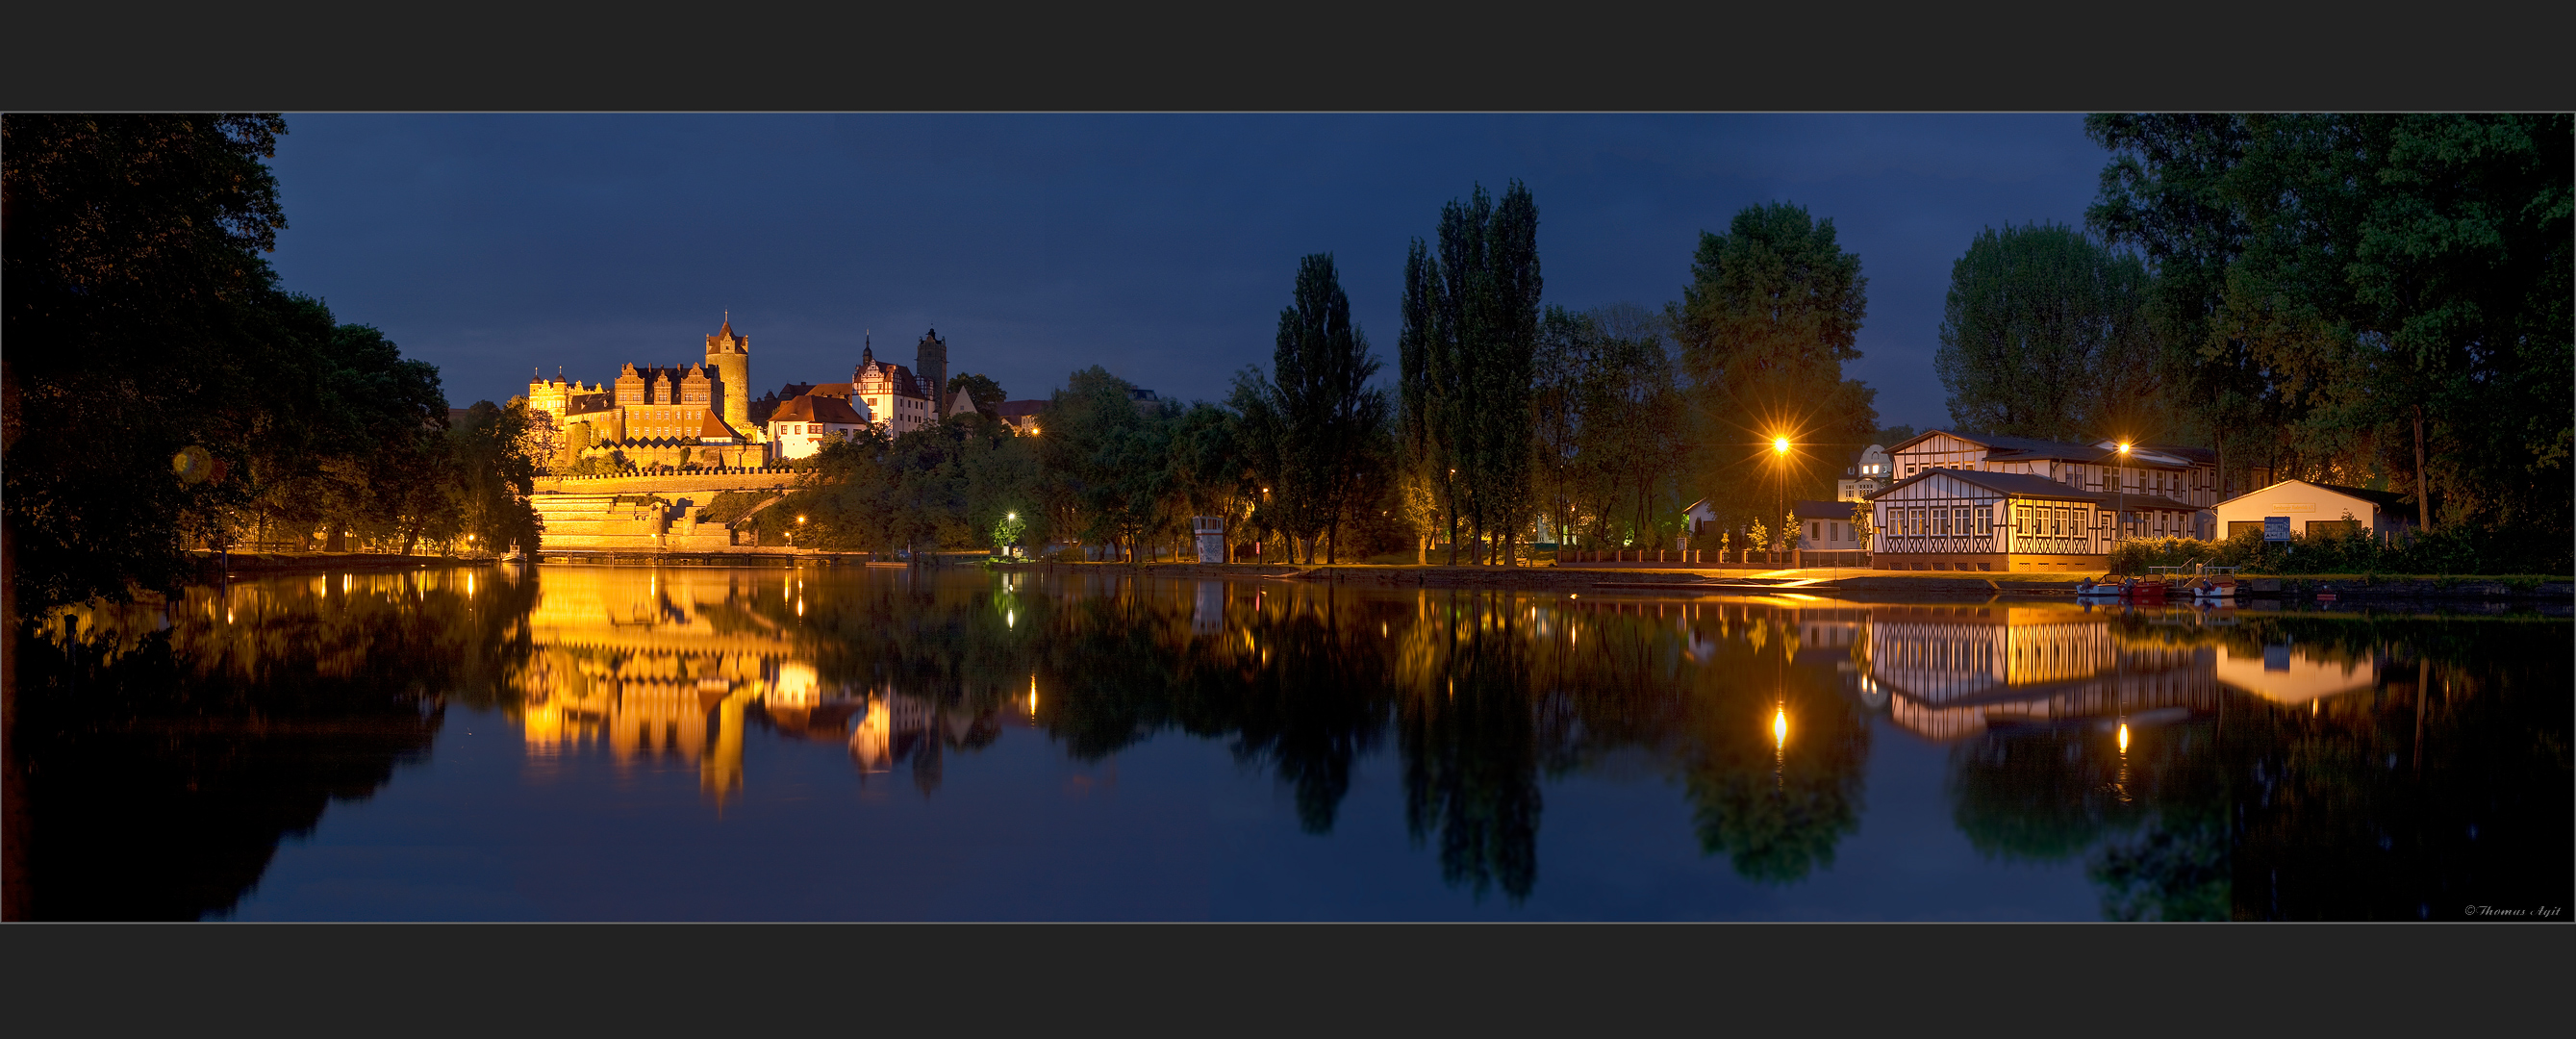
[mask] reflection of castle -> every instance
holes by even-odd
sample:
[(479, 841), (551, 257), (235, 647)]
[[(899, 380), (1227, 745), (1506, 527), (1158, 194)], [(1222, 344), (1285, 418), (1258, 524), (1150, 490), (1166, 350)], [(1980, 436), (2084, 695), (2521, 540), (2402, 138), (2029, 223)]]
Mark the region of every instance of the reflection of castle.
[(2136, 714), (2177, 708), (2192, 712), (2216, 708), (2213, 650), (2126, 641), (2115, 632), (2108, 616), (2065, 607), (1874, 607), (1866, 638), (1865, 694), (1887, 696), (1892, 718), (1907, 729), (1940, 741), (1972, 736), (1998, 724), (2045, 723)]
[(889, 685), (860, 690), (823, 682), (807, 651), (766, 611), (801, 612), (801, 582), (795, 571), (778, 571), (775, 580), (760, 572), (551, 567), (542, 572), (541, 597), (527, 619), (535, 649), (520, 686), (524, 738), (531, 756), (546, 757), (597, 747), (623, 764), (696, 763), (703, 788), (721, 797), (742, 787), (745, 729), (757, 722), (784, 736), (845, 743), (861, 773), (884, 772), (899, 760), (962, 741), (999, 720), (939, 706)]

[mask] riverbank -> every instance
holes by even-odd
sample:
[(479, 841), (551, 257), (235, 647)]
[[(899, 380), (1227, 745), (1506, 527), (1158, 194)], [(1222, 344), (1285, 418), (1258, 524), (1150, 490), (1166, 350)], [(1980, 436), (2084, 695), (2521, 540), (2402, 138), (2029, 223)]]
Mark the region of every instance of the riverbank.
[[(1520, 567), (1377, 564), (1320, 565), (1157, 563), (1055, 563), (998, 564), (1013, 570), (1045, 570), (1072, 573), (1139, 573), (1155, 577), (1295, 580), (1385, 586), (1598, 590), (1706, 591), (1733, 594), (1770, 590), (1815, 595), (1848, 594), (1987, 598), (2002, 597), (2073, 597), (2076, 587), (2093, 575), (1899, 572), (1838, 568), (1755, 570), (1739, 568), (1537, 566)], [(2513, 577), (2375, 579), (2349, 575), (2243, 578), (2243, 598), (2303, 602), (2494, 600), (2576, 604), (2576, 581)]]
[(199, 551), (190, 553), (201, 572), (209, 578), (226, 573), (237, 576), (300, 573), (374, 572), (428, 568), (477, 567), (494, 565), (494, 559), (427, 555), (399, 555), (375, 553), (232, 553), (227, 556)]

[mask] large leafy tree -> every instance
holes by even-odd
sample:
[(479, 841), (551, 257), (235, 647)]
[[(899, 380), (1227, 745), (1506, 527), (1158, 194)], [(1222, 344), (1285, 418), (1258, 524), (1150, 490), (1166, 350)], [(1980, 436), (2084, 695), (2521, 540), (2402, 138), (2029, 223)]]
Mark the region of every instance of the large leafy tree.
[(1678, 523), (1677, 481), (1671, 463), (1684, 442), (1684, 408), (1659, 316), (1632, 305), (1613, 305), (1578, 314), (1550, 306), (1543, 316), (1533, 390), (1537, 497), (1553, 528), (1565, 533), (1582, 532), (1603, 543), (1620, 544), (1651, 539)]
[(2158, 389), (2158, 338), (2151, 324), (2151, 283), (2144, 264), (2133, 255), (2113, 253), (2071, 227), (2038, 224), (1982, 231), (1954, 266), (1935, 364), (1948, 395), (1949, 416), (1962, 427), (1985, 432), (2072, 441), (2110, 434), (2138, 440), (2162, 439), (2169, 434)]
[(2270, 115), (2237, 117), (2095, 116), (2089, 126), (2115, 154), (2093, 222), (2114, 236), (2143, 246), (2164, 280), (2189, 281), (2208, 304), (2208, 327), (2193, 356), (2222, 387), (2241, 380), (2276, 410), (2270, 414), (2212, 408), (2211, 420), (2244, 434), (2278, 476), (2301, 475), (2354, 482), (2380, 478), (2415, 494), (2421, 520), (2516, 531), (2563, 560), (2570, 509), (2568, 465), (2575, 430), (2565, 398), (2576, 341), (2570, 322), (2570, 117), (2542, 115)]
[(1526, 186), (1514, 180), (1498, 202), (1478, 185), (1468, 199), (1444, 205), (1433, 247), (1416, 240), (1407, 258), (1400, 397), (1406, 410), (1401, 429), (1414, 478), (1439, 481), (1451, 533), (1451, 562), (1456, 562), (1462, 523), (1471, 530), (1477, 558), (1510, 563), (1512, 542), (1533, 516), (1531, 388), (1539, 334), (1542, 282), (1536, 240), (1538, 210)]
[[(262, 257), (286, 223), (266, 159), (286, 126), (274, 115), (108, 116), (12, 115), (0, 120), (0, 190), (8, 213), (0, 295), (6, 298), (5, 408), (0, 408), (11, 594), (23, 614), (95, 596), (120, 597), (136, 586), (170, 588), (183, 575), (187, 542), (215, 546), (309, 532), (315, 524), (411, 544), (453, 532), (459, 471), (445, 434), (449, 414), (435, 367), (407, 358), (375, 328), (341, 323), (320, 302), (284, 291)], [(183, 479), (173, 457), (203, 451), (205, 479)]]
[[(1720, 516), (1736, 521), (1778, 513), (1776, 498), (1827, 493), (1844, 456), (1865, 446), (1876, 426), (1875, 391), (1842, 376), (1842, 364), (1860, 357), (1855, 338), (1866, 312), (1866, 284), (1859, 257), (1840, 248), (1831, 219), (1817, 220), (1803, 207), (1784, 202), (1746, 207), (1733, 217), (1725, 234), (1703, 232), (1683, 299), (1670, 310), (1685, 373), (1704, 425), (1699, 477)], [(1794, 450), (1784, 459), (1770, 450), (1775, 437), (1788, 437)]]
[(2274, 456), (2258, 443), (2252, 451), (2241, 432), (2277, 426), (2286, 420), (2290, 404), (2276, 389), (2242, 337), (2231, 334), (2217, 321), (2226, 297), (2227, 270), (2245, 245), (2245, 220), (2228, 198), (2227, 177), (2244, 153), (2248, 132), (2241, 116), (2204, 114), (2154, 115), (2098, 114), (2087, 118), (2087, 134), (2114, 153), (2102, 174), (2098, 201), (2087, 211), (2087, 225), (2107, 243), (2140, 248), (2150, 267), (2159, 350), (2157, 369), (2169, 399), (2180, 403), (2168, 416), (2174, 437), (2210, 443), (2219, 453), (2221, 488), (2251, 489), (2246, 477), (2258, 455), (2268, 467)]
[(1137, 400), (1135, 386), (1095, 365), (1071, 375), (1065, 388), (1053, 394), (1038, 454), (1058, 528), (1083, 539), (1108, 539), (1122, 546), (1133, 560), (1138, 539), (1171, 526), (1176, 505), (1169, 462), (1171, 405)]
[(1224, 523), (1226, 545), (1234, 544), (1237, 524), (1250, 514), (1260, 499), (1260, 473), (1242, 416), (1226, 407), (1202, 402), (1193, 405), (1176, 418), (1171, 437), (1171, 479), (1177, 493), (1193, 515), (1217, 517)]
[(0, 277), (6, 317), (4, 444), (9, 566), (17, 609), (28, 613), (97, 595), (123, 596), (130, 584), (169, 586), (180, 574), (182, 514), (237, 492), (238, 484), (184, 483), (171, 473), (174, 452), (203, 446), (230, 470), (243, 464), (226, 405), (255, 400), (261, 390), (259, 341), (246, 335), (244, 310), (271, 290), (272, 276), (262, 257), (286, 223), (273, 178), (264, 164), (285, 124), (274, 115), (113, 116), (11, 114), (0, 120), (0, 201), (7, 213)]

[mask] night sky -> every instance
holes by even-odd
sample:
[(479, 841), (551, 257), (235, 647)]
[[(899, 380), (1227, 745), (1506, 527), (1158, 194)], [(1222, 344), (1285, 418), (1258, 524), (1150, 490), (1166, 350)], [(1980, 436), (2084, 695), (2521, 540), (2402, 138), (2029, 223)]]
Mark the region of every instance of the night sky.
[(986, 372), (1016, 398), (1043, 396), (1092, 363), (1173, 399), (1221, 399), (1238, 368), (1267, 364), (1300, 255), (1330, 251), (1391, 384), (1403, 256), (1410, 238), (1429, 236), (1444, 201), (1521, 178), (1537, 200), (1546, 301), (1578, 309), (1625, 300), (1657, 307), (1680, 296), (1698, 238), (1748, 204), (1787, 199), (1831, 220), (1869, 279), (1869, 312), (1851, 374), (1877, 388), (1882, 423), (1928, 425), (1947, 419), (1932, 359), (1951, 264), (1981, 228), (2037, 220), (2079, 224), (2106, 158), (2073, 115), (1747, 116), (522, 116), (293, 115), (274, 162), (290, 224), (273, 259), (289, 288), (324, 298), (342, 321), (379, 326), (411, 355), (438, 364), (452, 405), (521, 394), (532, 369), (603, 382), (622, 364), (694, 362), (726, 311), (752, 343), (754, 389), (847, 379), (868, 330), (886, 359), (912, 364), (914, 342), (932, 325), (948, 340), (951, 372)]

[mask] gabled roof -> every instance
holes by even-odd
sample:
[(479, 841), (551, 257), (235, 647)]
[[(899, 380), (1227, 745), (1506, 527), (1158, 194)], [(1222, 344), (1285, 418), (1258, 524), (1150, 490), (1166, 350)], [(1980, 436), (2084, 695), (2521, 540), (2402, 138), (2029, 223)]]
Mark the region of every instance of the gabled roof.
[(2138, 443), (2132, 445), (2133, 451), (2144, 451), (2176, 457), (2195, 464), (2216, 464), (2218, 460), (2218, 452), (2213, 449), (2161, 443)]
[[(1932, 428), (1887, 449), (1891, 456), (1935, 435), (1944, 435), (1986, 447), (1988, 461), (2021, 461), (2058, 460), (2097, 464), (2111, 459), (2115, 455), (2116, 441), (2104, 440), (2087, 444)], [(2155, 467), (2159, 462), (2135, 457), (2137, 451), (2169, 456), (2186, 465), (2216, 463), (2216, 452), (2208, 449), (2165, 444), (2132, 444), (2131, 467)]]
[(1971, 470), (1930, 469), (1898, 481), (1872, 497), (1873, 501), (1886, 496), (1898, 489), (1935, 476), (1945, 476), (2012, 496), (2086, 501), (2108, 506), (2199, 512), (2203, 508), (2158, 495), (2139, 493), (2120, 494), (2085, 491), (2059, 481), (2031, 474), (2001, 473)]
[(737, 439), (737, 434), (716, 414), (711, 410), (704, 415), (699, 434), (700, 440), (713, 439), (721, 439), (730, 440)]
[(1790, 502), (1791, 514), (1804, 519), (1821, 519), (1842, 520), (1849, 519), (1855, 509), (1865, 507), (1865, 503), (1852, 501), (1799, 500)]
[(849, 425), (855, 426), (868, 424), (868, 420), (856, 412), (847, 401), (829, 396), (801, 395), (781, 403), (770, 417), (770, 422), (802, 422)]
[(2219, 502), (2221, 506), (2247, 498), (2261, 495), (2288, 484), (2298, 484), (2348, 496), (2373, 503), (2382, 507), (2394, 507), (2414, 504), (2413, 495), (2401, 492), (2375, 490), (2317, 483), (2312, 481), (2291, 479), (2280, 481), (2262, 488)]
[[(1987, 447), (1991, 451), (2081, 453), (2085, 458), (2097, 454), (2100, 450), (2086, 445), (2024, 437), (1968, 432), (1950, 429), (1934, 428), (1925, 430), (1908, 439), (1886, 447), (1886, 452), (1892, 456), (1934, 436), (1943, 435)], [(2063, 455), (2041, 455), (2047, 457), (2075, 457), (2074, 453)]]

